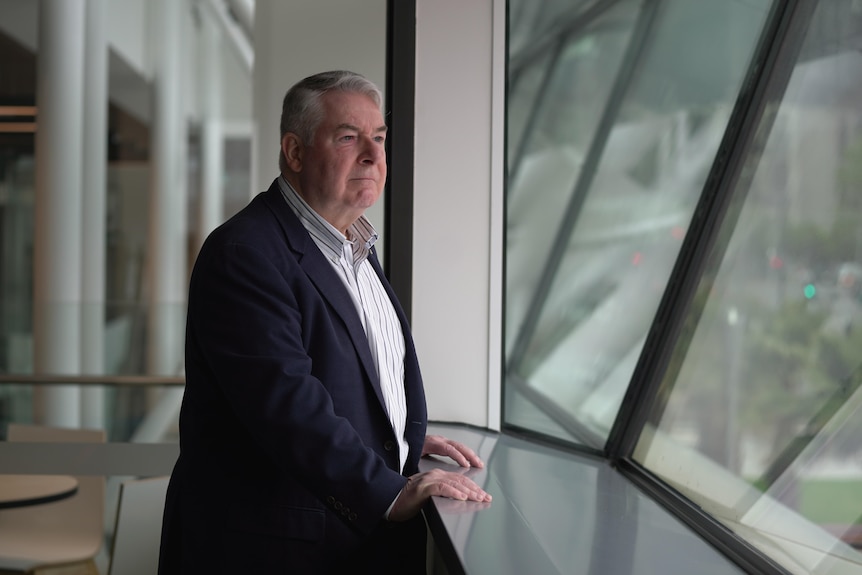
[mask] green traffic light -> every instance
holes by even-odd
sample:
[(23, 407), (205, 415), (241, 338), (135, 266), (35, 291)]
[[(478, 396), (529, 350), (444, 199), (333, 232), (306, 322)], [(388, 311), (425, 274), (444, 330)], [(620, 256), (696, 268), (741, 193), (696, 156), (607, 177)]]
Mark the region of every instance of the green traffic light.
[(812, 284), (807, 284), (804, 288), (804, 296), (808, 299), (809, 299), (813, 298), (816, 294), (816, 287)]

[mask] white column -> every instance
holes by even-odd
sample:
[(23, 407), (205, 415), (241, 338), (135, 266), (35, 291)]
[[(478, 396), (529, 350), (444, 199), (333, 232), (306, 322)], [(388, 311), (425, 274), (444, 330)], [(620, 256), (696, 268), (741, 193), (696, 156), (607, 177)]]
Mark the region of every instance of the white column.
[[(36, 138), (34, 272), (34, 371), (38, 374), (79, 374), (81, 365), (81, 294), (82, 150), (83, 70), (85, 7), (85, 0), (42, 0), (39, 12), (39, 55), (37, 75), (37, 127)], [(51, 425), (77, 428), (80, 424), (80, 389), (76, 386), (50, 386), (37, 390), (34, 404), (36, 421)]]
[(201, 71), (200, 86), (202, 118), (202, 160), (201, 183), (197, 237), (197, 247), (201, 245), (206, 237), (223, 219), (223, 161), (222, 76), (221, 72), (222, 34), (211, 12), (205, 10), (202, 14)]
[(187, 4), (176, 0), (161, 0), (154, 6), (158, 39), (154, 39), (156, 53), (154, 63), (154, 110), (151, 153), (152, 173), (150, 200), (150, 225), (148, 241), (148, 297), (149, 308), (148, 343), (148, 373), (155, 375), (175, 375), (182, 366), (184, 305), (187, 284), (186, 269), (187, 251), (186, 222), (187, 180), (185, 170), (187, 150), (187, 129), (182, 97), (183, 87), (182, 61), (185, 57), (182, 28), (186, 16)]
[[(89, 375), (101, 375), (104, 369), (106, 244), (107, 113), (108, 109), (107, 84), (108, 77), (105, 0), (87, 0), (84, 70), (85, 84), (83, 142), (82, 285), (82, 373)], [(89, 428), (102, 428), (104, 424), (104, 394), (102, 388), (85, 386), (82, 390), (82, 425)]]

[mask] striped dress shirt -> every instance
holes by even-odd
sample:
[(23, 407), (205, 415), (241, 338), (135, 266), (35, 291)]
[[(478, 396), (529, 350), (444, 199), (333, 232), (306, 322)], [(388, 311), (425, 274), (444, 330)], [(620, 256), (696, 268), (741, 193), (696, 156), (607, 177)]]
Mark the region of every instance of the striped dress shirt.
[(409, 448), (405, 438), (406, 418), (406, 398), (404, 388), (404, 368), (405, 344), (400, 322), (390, 299), (374, 270), (367, 260), (369, 253), (379, 234), (363, 215), (348, 228), (349, 239), (342, 234), (309, 206), (281, 175), (277, 180), (283, 196), (344, 284), (353, 301), (365, 332), (378, 375), (388, 416), (399, 445), (400, 468), (403, 472)]

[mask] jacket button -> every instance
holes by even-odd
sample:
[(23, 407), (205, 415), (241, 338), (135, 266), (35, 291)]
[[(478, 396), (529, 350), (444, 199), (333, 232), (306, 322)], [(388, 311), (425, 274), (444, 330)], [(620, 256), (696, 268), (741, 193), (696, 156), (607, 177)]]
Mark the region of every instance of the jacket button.
[(357, 519), (357, 515), (355, 512), (351, 512), (353, 513), (350, 513), (348, 518), (350, 521), (354, 521)]
[(333, 495), (332, 497), (331, 495), (327, 497), (327, 504), (328, 502), (331, 506), (332, 505), (335, 503), (335, 499)]
[(337, 510), (342, 510), (343, 506), (343, 505), (340, 501), (336, 501), (334, 504), (334, 508)]
[(392, 440), (387, 440), (384, 444), (384, 449), (387, 451), (393, 451), (395, 448), (395, 444)]

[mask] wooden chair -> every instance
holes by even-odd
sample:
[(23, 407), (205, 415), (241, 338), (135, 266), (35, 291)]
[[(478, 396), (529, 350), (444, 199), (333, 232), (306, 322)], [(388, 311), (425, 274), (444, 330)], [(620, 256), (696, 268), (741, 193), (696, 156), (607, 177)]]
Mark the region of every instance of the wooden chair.
[[(78, 476), (78, 492), (68, 499), (24, 508), (0, 510), (0, 573), (31, 573), (37, 575), (99, 575), (94, 560), (103, 543), (105, 478), (101, 476)], [(66, 429), (30, 425), (8, 424), (7, 440), (17, 442), (104, 443), (106, 439), (104, 430)]]

